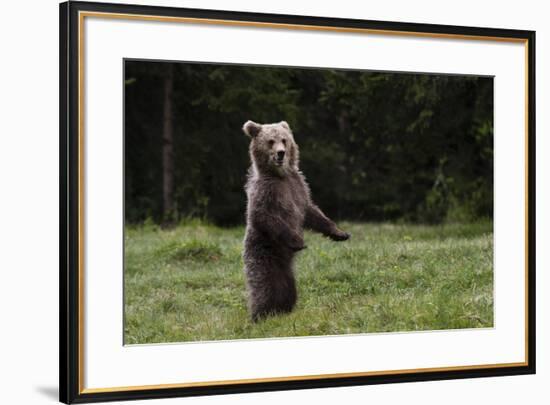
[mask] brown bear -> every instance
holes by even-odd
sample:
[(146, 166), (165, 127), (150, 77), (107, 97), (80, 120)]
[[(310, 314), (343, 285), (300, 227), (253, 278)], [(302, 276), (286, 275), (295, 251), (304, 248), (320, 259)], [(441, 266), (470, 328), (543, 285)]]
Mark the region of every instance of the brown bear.
[(247, 197), (246, 230), (243, 255), (249, 299), (249, 304), (252, 320), (256, 321), (268, 315), (291, 312), (296, 302), (297, 294), (293, 270), (293, 259), (296, 252), (306, 248), (303, 237), (304, 227), (319, 232), (335, 241), (345, 241), (351, 236), (337, 227), (312, 201), (309, 188), (299, 168), (299, 150), (289, 126), (285, 121), (279, 123), (262, 125), (248, 120), (243, 126), (243, 130), (251, 139), (249, 150), (251, 164), (245, 189)]

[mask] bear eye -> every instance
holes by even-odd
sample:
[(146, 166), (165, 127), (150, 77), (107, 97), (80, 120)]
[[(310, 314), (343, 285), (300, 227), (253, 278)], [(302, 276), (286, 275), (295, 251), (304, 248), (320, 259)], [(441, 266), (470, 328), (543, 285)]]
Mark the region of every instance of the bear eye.
[(282, 141), (283, 145), (287, 146), (286, 145), (286, 139), (283, 139)]
[(269, 143), (269, 145), (271, 148), (274, 144), (274, 140), (269, 140), (268, 145)]

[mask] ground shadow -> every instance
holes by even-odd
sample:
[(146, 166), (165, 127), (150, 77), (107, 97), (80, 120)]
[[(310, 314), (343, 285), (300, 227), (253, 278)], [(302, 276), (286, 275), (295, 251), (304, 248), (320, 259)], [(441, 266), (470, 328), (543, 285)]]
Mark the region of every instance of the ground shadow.
[(41, 394), (45, 397), (58, 401), (59, 397), (59, 391), (57, 386), (42, 386), (40, 387), (35, 387), (35, 390)]

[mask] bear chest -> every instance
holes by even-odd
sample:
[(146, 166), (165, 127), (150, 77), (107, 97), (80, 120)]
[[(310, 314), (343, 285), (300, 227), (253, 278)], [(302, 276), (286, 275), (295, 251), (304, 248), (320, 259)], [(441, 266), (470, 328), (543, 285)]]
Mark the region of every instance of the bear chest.
[(305, 189), (299, 182), (293, 181), (285, 181), (280, 183), (279, 183), (274, 195), (276, 202), (280, 209), (284, 211), (288, 215), (299, 219), (304, 217), (307, 204), (307, 195)]

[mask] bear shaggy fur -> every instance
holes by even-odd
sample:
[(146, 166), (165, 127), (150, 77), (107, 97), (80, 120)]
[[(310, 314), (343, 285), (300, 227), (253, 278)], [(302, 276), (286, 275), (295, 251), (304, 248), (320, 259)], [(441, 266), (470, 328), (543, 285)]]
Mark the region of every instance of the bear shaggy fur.
[(262, 125), (248, 120), (243, 126), (243, 130), (251, 139), (249, 150), (251, 162), (246, 186), (247, 202), (247, 221), (243, 255), (249, 298), (249, 307), (253, 322), (265, 317), (265, 316), (292, 311), (297, 299), (297, 294), (293, 270), (293, 259), (295, 254), (306, 247), (303, 240), (304, 227), (319, 232), (335, 241), (345, 241), (351, 236), (337, 227), (312, 201), (309, 188), (299, 168), (299, 151), (291, 130), (286, 122)]

